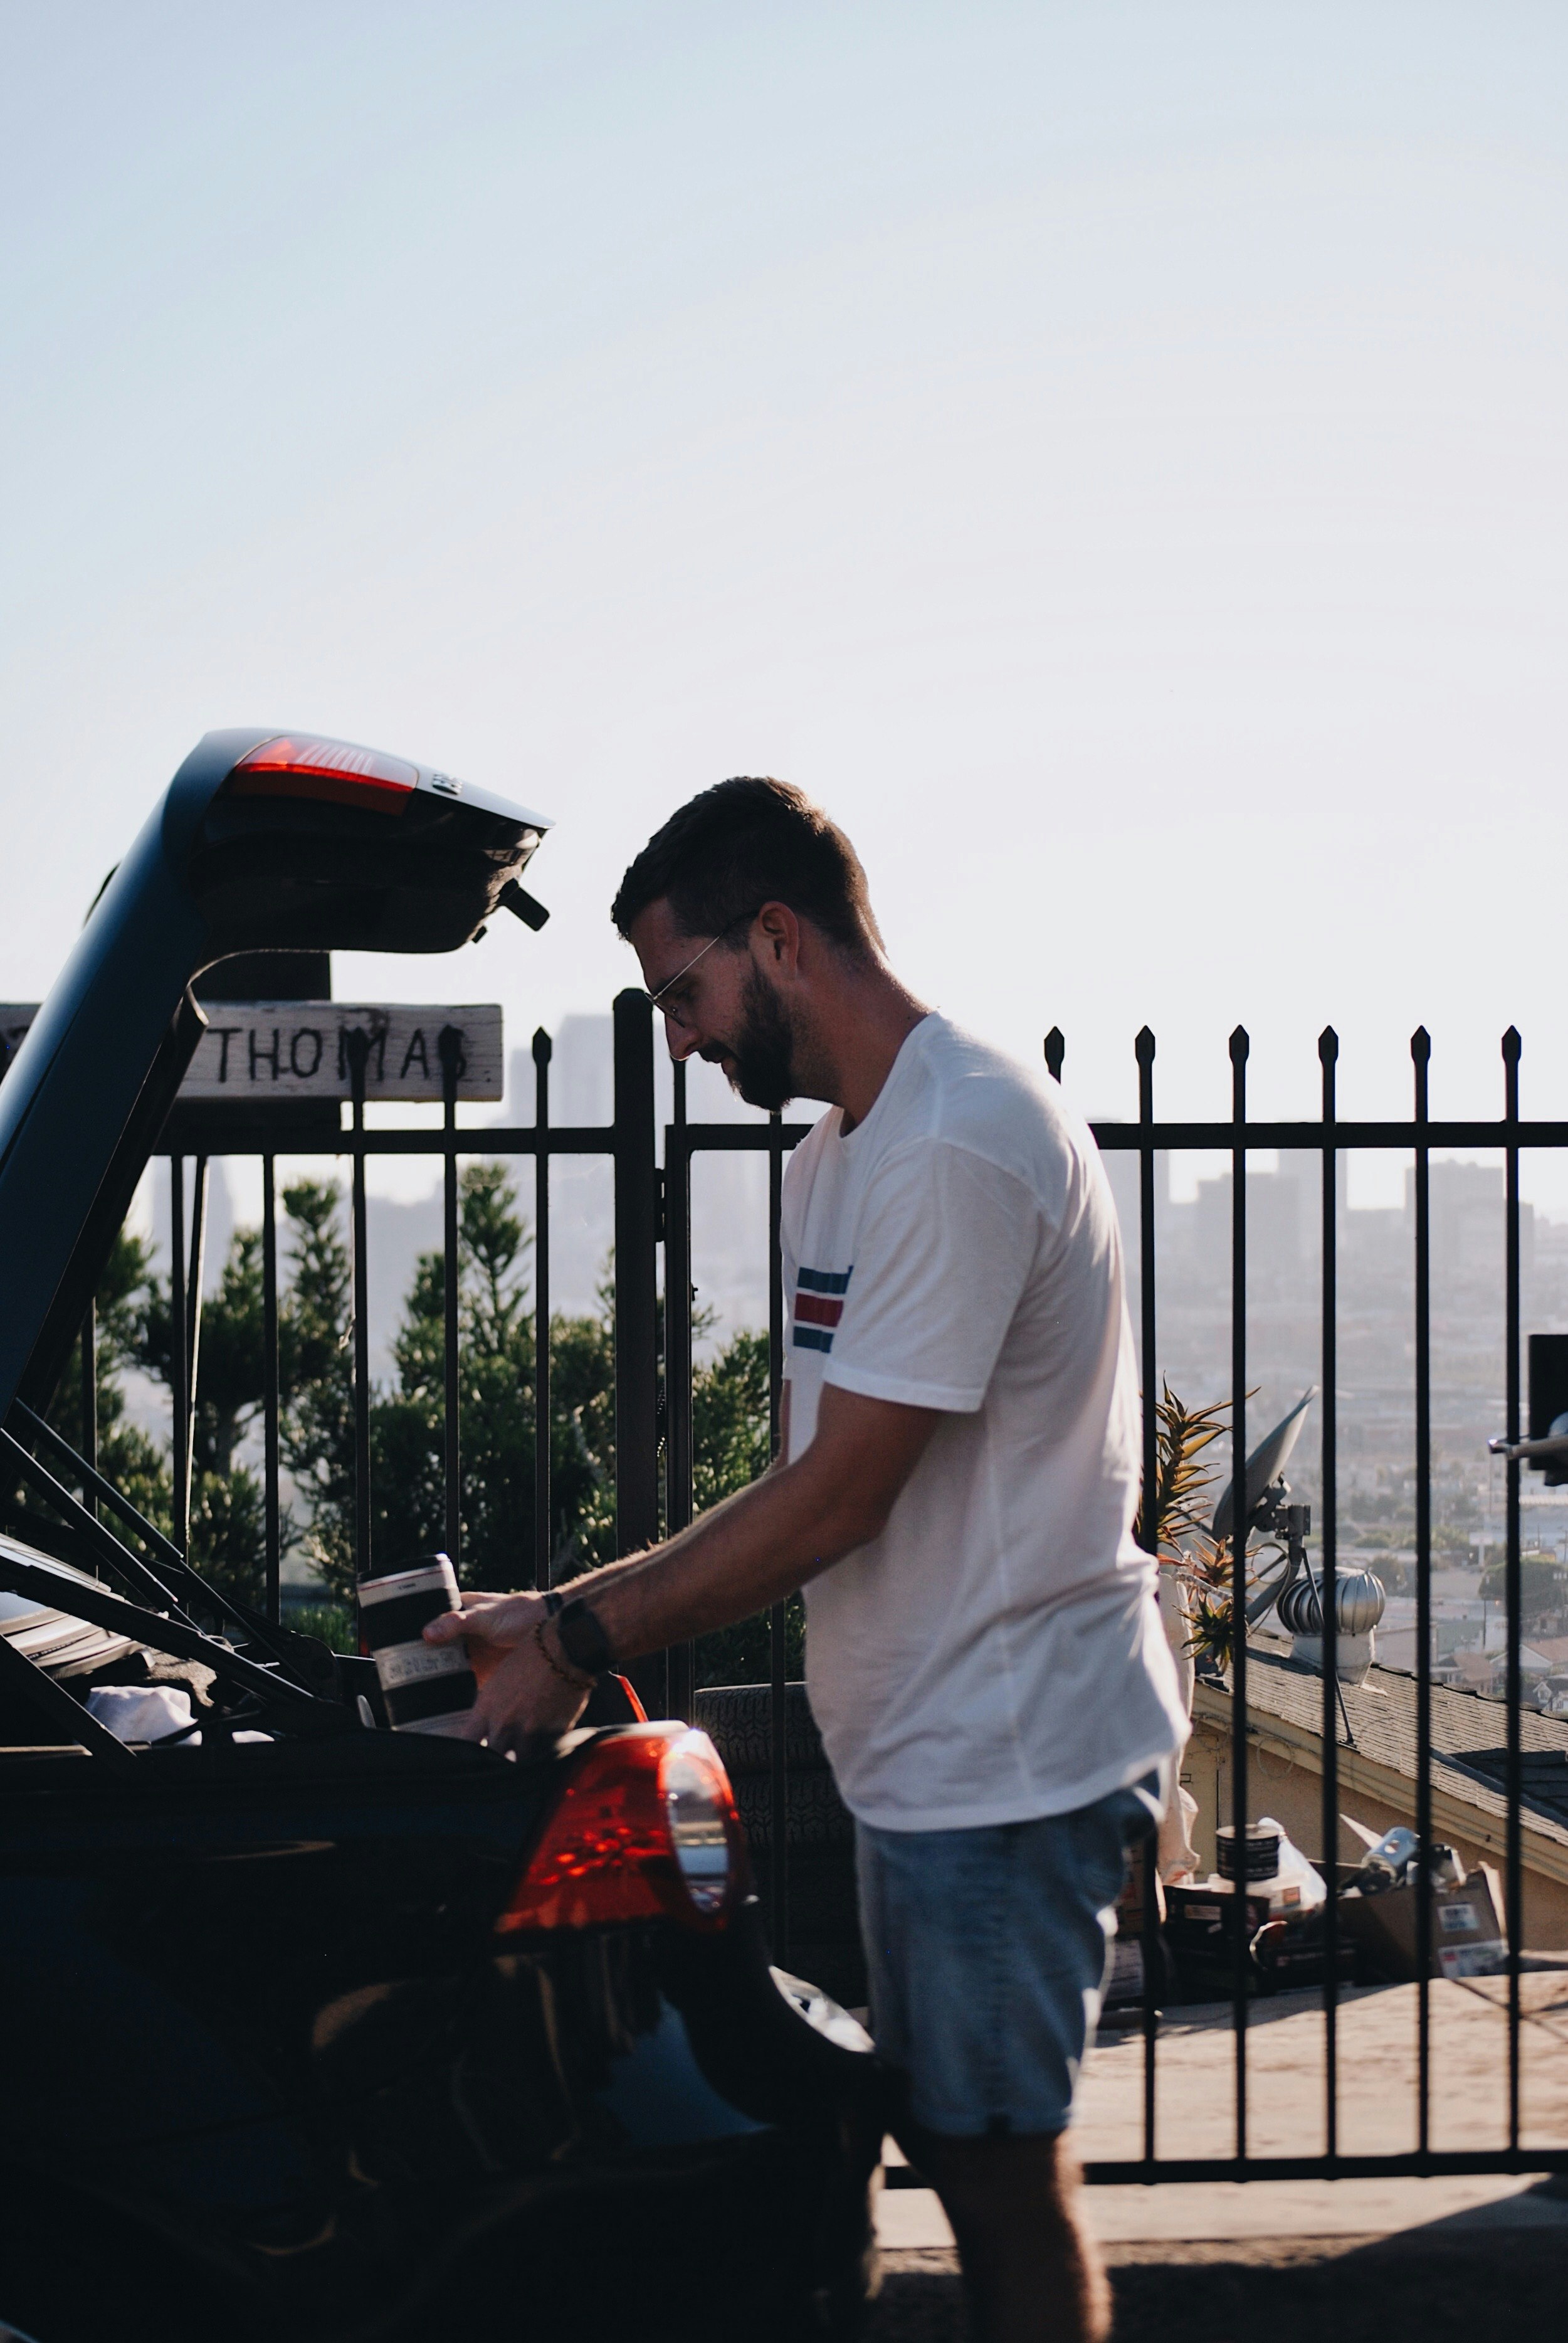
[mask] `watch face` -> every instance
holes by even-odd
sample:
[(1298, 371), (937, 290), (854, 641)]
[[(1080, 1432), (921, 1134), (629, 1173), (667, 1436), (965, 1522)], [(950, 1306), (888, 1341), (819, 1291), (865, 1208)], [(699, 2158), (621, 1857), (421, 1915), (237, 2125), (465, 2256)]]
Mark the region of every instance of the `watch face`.
[(609, 1648), (601, 1625), (588, 1604), (579, 1599), (565, 1606), (557, 1623), (557, 1634), (561, 1649), (571, 1664), (587, 1674), (596, 1675), (605, 1673), (610, 1665)]

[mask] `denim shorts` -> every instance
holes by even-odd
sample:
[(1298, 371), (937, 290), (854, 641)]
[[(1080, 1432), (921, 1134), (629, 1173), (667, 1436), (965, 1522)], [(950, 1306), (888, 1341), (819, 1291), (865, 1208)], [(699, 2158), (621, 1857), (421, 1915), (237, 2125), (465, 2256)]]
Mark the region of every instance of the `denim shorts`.
[(1083, 1808), (1058, 1815), (983, 1827), (905, 1832), (856, 1825), (861, 1920), (870, 1981), (871, 2026), (879, 2051), (907, 2090), (908, 2113), (924, 2129), (952, 2136), (1058, 2134), (1068, 2126), (1081, 2058), (1097, 2020), (1127, 1848), (1153, 1826), (1163, 1801), (1159, 1773)]

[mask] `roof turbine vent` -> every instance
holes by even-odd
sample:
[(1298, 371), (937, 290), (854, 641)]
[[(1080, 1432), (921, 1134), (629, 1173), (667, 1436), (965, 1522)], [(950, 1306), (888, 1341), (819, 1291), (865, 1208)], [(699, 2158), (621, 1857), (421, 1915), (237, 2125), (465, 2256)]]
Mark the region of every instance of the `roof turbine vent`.
[[(1336, 1635), (1336, 1674), (1342, 1682), (1357, 1684), (1364, 1680), (1375, 1654), (1375, 1629), (1386, 1608), (1386, 1594), (1381, 1581), (1370, 1571), (1359, 1568), (1336, 1575), (1334, 1596)], [(1285, 1589), (1277, 1600), (1276, 1612), (1282, 1624), (1293, 1636), (1292, 1657), (1322, 1672), (1323, 1666), (1322, 1609), (1319, 1586), (1312, 1576), (1302, 1576)]]

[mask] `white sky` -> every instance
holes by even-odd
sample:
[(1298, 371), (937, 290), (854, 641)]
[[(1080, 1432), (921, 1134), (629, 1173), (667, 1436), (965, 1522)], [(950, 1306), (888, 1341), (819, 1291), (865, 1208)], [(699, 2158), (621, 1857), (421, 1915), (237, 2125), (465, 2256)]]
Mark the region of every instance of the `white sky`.
[(556, 915), (542, 939), (513, 924), (453, 960), (340, 961), (339, 993), (503, 1001), (514, 1044), (572, 1010), (600, 1010), (633, 972), (605, 909), (625, 860), (679, 799), (728, 772), (783, 773), (823, 798), (860, 845), (895, 960), (952, 1014), (1027, 1054), (1060, 1021), (1070, 1091), (1092, 1112), (1131, 1109), (1136, 1028), (1155, 1027), (1163, 1110), (1224, 1112), (1231, 1025), (1250, 1027), (1256, 1112), (1312, 1111), (1321, 1024), (1341, 1030), (1342, 1112), (1403, 1112), (1412, 1025), (1432, 1027), (1434, 1111), (1498, 1111), (1502, 1027), (1523, 1030), (1525, 1111), (1568, 1116), (1563, 742), (1568, 704), (1568, 11), (1498, 0), (1022, 5), (70, 5), (7, 10), (0, 102), (0, 591), (7, 752), (0, 804), (0, 998), (45, 990), (96, 884), (196, 736), (221, 723), (304, 724), (435, 760), (557, 816), (532, 881)]

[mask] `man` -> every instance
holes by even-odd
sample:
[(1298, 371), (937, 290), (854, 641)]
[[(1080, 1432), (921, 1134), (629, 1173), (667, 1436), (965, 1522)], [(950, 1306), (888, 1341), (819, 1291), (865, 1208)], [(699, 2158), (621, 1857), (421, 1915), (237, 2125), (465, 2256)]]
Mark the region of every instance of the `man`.
[(978, 2333), (988, 2343), (1105, 2333), (1105, 2282), (1076, 2209), (1076, 2169), (1064, 2138), (1079, 2064), (1097, 2006), (1125, 1845), (1160, 1810), (1186, 1728), (1146, 1557), (1133, 1541), (1140, 1404), (1114, 1210), (1092, 1140), (1051, 1084), (968, 1037), (914, 997), (889, 967), (850, 842), (801, 792), (771, 780), (740, 779), (709, 789), (671, 817), (628, 869), (613, 909), (665, 1021), (672, 1056), (716, 1061), (745, 1100), (771, 1110), (799, 1095), (832, 1102), (786, 1170), (782, 1226), (789, 1322), (784, 1451), (773, 1470), (661, 1546), (575, 1582), (564, 1610), (536, 1595), (472, 1595), (431, 1637), (466, 1636), (481, 1684), (470, 1730), (498, 1746), (574, 1722), (598, 1671), (739, 1619), (806, 1585), (809, 1698), (856, 1830), (874, 2034), (906, 2092), (900, 2140), (940, 2192), (958, 2240)]

